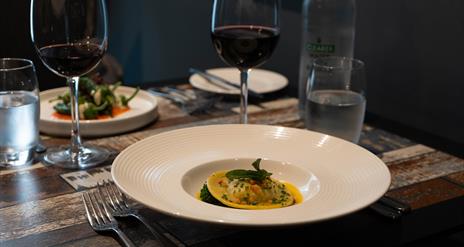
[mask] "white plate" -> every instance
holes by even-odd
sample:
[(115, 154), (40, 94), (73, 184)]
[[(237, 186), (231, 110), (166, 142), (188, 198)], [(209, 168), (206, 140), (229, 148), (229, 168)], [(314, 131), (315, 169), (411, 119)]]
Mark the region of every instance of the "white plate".
[[(272, 71), (260, 69), (252, 69), (249, 74), (248, 82), (249, 88), (257, 92), (262, 94), (277, 91), (285, 87), (288, 83), (288, 79), (284, 76), (278, 73)], [(235, 89), (227, 90), (212, 84), (201, 76), (197, 74), (192, 74), (189, 79), (191, 85), (196, 88), (207, 91), (215, 93), (226, 94), (239, 95), (241, 90)], [(240, 72), (235, 68), (217, 68), (206, 70), (210, 73), (216, 75), (225, 79), (235, 84), (240, 85)]]
[[(136, 97), (129, 102), (130, 110), (113, 118), (101, 120), (80, 120), (80, 126), (81, 136), (87, 137), (91, 137), (111, 135), (130, 131), (141, 127), (153, 121), (157, 118), (157, 99), (146, 91), (140, 90)], [(71, 129), (71, 121), (58, 119), (53, 116), (54, 111), (53, 106), (57, 103), (49, 101), (68, 91), (68, 87), (63, 87), (44, 91), (40, 93), (40, 122), (39, 127), (41, 132), (46, 134), (58, 136), (69, 136)], [(134, 92), (135, 88), (121, 86), (116, 89), (116, 94), (129, 96)]]
[[(112, 175), (115, 182), (130, 197), (151, 208), (169, 215), (197, 221), (229, 225), (250, 226), (272, 226), (300, 224), (324, 220), (344, 215), (359, 210), (373, 203), (387, 191), (390, 183), (390, 173), (385, 164), (373, 154), (358, 146), (338, 138), (310, 131), (284, 127), (257, 125), (213, 125), (181, 129), (163, 133), (147, 138), (132, 145), (123, 151), (114, 161), (112, 167)], [(193, 196), (200, 190), (208, 175), (217, 170), (240, 168), (250, 168), (251, 161), (257, 158), (265, 158), (260, 167), (273, 173), (275, 178), (291, 182), (299, 188), (304, 198), (303, 203), (284, 208), (264, 210), (242, 210), (211, 205), (198, 200)]]

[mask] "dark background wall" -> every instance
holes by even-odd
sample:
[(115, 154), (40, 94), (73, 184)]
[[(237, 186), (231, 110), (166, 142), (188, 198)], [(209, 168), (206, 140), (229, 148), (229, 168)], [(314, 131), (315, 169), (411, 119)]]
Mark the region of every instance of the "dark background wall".
[[(368, 112), (447, 139), (464, 145), (464, 113), (463, 109), (464, 87), (464, 45), (464, 1), (460, 0), (358, 0), (355, 56), (366, 62), (368, 85)], [(224, 66), (213, 50), (209, 36), (211, 1), (183, 0), (162, 1), (142, 0), (125, 1), (121, 0), (108, 0), (110, 21), (109, 53), (116, 57), (126, 70), (124, 78), (127, 84), (134, 84), (188, 77), (188, 67), (208, 68)], [(29, 37), (29, 0), (19, 0), (17, 1), (4, 1), (0, 4), (2, 31), (2, 40), (0, 46), (0, 57), (22, 57), (32, 59), (37, 67), (41, 90), (64, 85), (63, 80), (53, 75), (42, 65), (34, 51)], [(301, 24), (301, 1), (283, 1), (281, 40), (272, 58), (264, 67), (280, 72), (289, 78), (290, 84), (287, 91), (296, 96)]]
[(464, 62), (462, 58), (464, 54), (464, 1), (458, 0), (425, 1), (421, 0), (408, 0), (378, 1), (364, 0), (358, 2), (357, 40), (355, 50), (356, 56), (366, 61), (367, 65), (368, 85), (368, 110), (390, 119), (433, 133), (464, 144)]
[[(214, 51), (210, 37), (212, 0), (203, 1), (185, 0), (166, 1), (136, 0), (134, 1), (111, 1), (110, 6), (110, 11), (113, 17), (110, 22), (111, 30), (110, 48), (109, 52), (116, 56), (126, 70), (126, 82), (155, 81), (183, 77), (187, 77), (189, 67), (207, 68), (225, 66)], [(289, 76), (292, 82), (296, 77), (296, 70), (298, 66), (298, 49), (300, 41), (300, 24), (299, 5), (289, 6), (285, 5), (282, 15), (284, 19), (280, 42), (272, 60), (263, 67), (274, 69)], [(293, 10), (295, 6), (299, 10)]]
[[(29, 59), (33, 61), (37, 71), (39, 79), (40, 88), (50, 88), (64, 85), (64, 80), (54, 75), (50, 72), (41, 64), (40, 60), (36, 54), (30, 37), (29, 14), (29, 9), (30, 1), (26, 0), (17, 0), (13, 1), (0, 1), (0, 22), (1, 28), (0, 57), (17, 57)], [(58, 84), (57, 82), (62, 82)]]

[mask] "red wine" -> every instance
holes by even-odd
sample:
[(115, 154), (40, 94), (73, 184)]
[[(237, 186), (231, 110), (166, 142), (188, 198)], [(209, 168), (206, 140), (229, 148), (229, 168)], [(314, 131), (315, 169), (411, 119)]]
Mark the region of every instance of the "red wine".
[(260, 66), (270, 58), (277, 44), (279, 37), (279, 33), (278, 29), (270, 28), (268, 27), (256, 26), (234, 25), (232, 26), (226, 26), (215, 28), (212, 34), (212, 39), (216, 50), (222, 59), (228, 64), (241, 69), (245, 69)]
[(102, 48), (95, 44), (84, 44), (72, 43), (70, 44), (60, 44), (43, 47), (39, 49), (40, 56), (43, 61), (51, 70), (60, 75), (68, 77), (80, 76), (90, 71), (93, 67), (97, 65), (104, 53)]

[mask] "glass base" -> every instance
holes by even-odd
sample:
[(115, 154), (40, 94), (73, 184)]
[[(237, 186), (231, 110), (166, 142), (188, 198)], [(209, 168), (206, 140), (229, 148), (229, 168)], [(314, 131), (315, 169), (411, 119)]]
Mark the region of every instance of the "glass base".
[(78, 157), (72, 158), (72, 154), (69, 147), (62, 147), (52, 148), (47, 151), (43, 158), (44, 162), (51, 165), (69, 169), (83, 169), (96, 166), (108, 160), (110, 156), (110, 151), (104, 148), (95, 146), (87, 145), (82, 145)]
[(15, 167), (20, 166), (31, 165), (32, 164), (33, 156), (34, 156), (34, 152), (31, 148), (31, 150), (22, 151), (18, 152), (5, 152), (7, 153), (0, 152), (0, 167)]

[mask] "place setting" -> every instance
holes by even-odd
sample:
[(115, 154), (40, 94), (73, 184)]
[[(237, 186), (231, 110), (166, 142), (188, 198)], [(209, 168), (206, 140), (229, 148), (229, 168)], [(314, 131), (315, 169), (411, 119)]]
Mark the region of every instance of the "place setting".
[[(66, 80), (66, 85), (40, 91), (35, 66), (31, 60), (18, 58), (0, 58), (0, 122), (4, 123), (0, 129), (0, 175), (6, 191), (0, 198), (0, 216), (6, 223), (0, 223), (0, 245), (13, 246), (37, 241), (38, 245), (173, 246), (237, 246), (246, 241), (258, 243), (261, 236), (270, 235), (263, 243), (273, 243), (275, 239), (299, 242), (314, 238), (316, 243), (341, 243), (347, 239), (358, 241), (357, 233), (364, 229), (367, 236), (360, 243), (368, 242), (386, 232), (403, 232), (396, 227), (409, 220), (422, 217), (425, 212), (463, 195), (458, 174), (464, 171), (464, 160), (366, 122), (368, 111), (366, 65), (361, 59), (335, 53), (334, 46), (321, 40), (303, 45), (313, 57), (301, 57), (298, 99), (285, 93), (293, 83), (287, 74), (262, 67), (271, 59), (282, 36), (281, 0), (254, 1), (216, 0), (212, 2), (210, 24), (211, 46), (224, 64), (205, 68), (192, 64), (188, 69), (188, 76), (181, 81), (143, 84), (106, 81), (95, 69), (108, 51), (109, 39), (108, 5), (105, 0), (81, 0), (75, 1), (31, 0), (30, 13), (30, 36), (37, 55), (47, 70)], [(31, 211), (26, 216), (24, 207)]]

